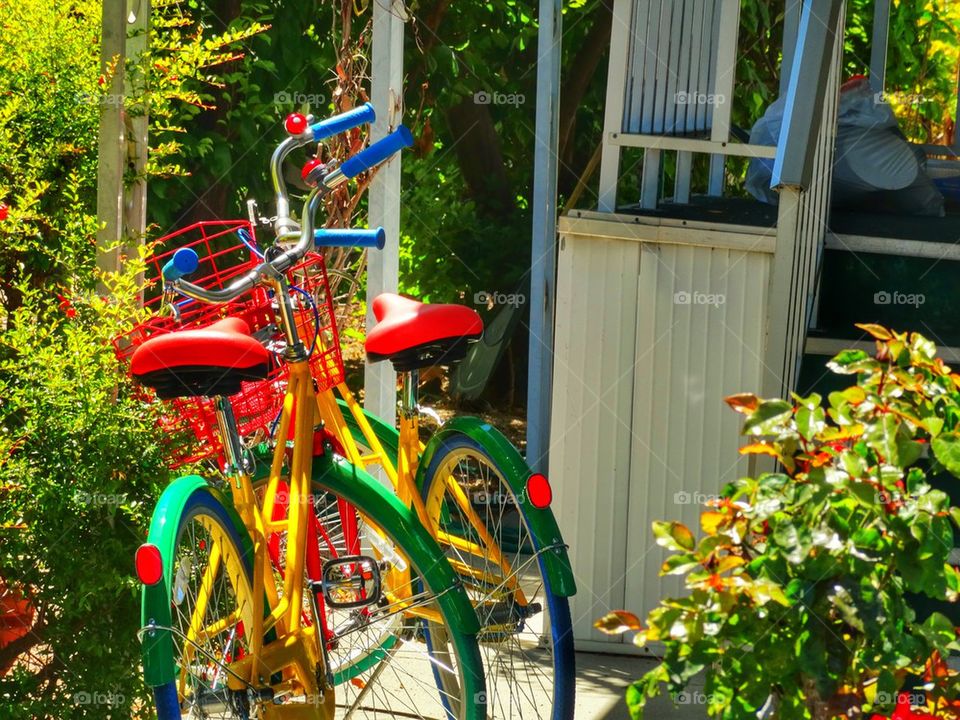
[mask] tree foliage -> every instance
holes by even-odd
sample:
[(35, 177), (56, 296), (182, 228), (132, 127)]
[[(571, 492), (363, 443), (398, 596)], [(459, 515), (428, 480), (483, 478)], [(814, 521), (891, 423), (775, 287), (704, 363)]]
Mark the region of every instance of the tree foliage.
[(3, 30), (0, 34), (0, 200), (10, 208), (7, 220), (0, 223), (0, 296), (7, 311), (18, 307), (22, 301), (18, 285), (26, 279), (33, 288), (61, 282), (71, 274), (87, 275), (94, 264), (93, 244), (97, 228), (95, 215), (98, 112), (99, 4), (90, 0), (79, 0), (68, 7), (46, 0), (5, 4)]
[(61, 300), (40, 289), (25, 290), (23, 303), (0, 338), (0, 522), (0, 575), (9, 585), (22, 591), (36, 611), (35, 624), (26, 636), (0, 650), (0, 668), (13, 664), (15, 669), (0, 679), (0, 705), (6, 718), (127, 718), (148, 699), (140, 676), (137, 634), (139, 627), (139, 588), (132, 572), (132, 552), (142, 542), (152, 505), (169, 476), (163, 445), (151, 413), (131, 393), (113, 354), (112, 336), (129, 327), (138, 296), (133, 262), (128, 276), (113, 281), (111, 301), (92, 295)]

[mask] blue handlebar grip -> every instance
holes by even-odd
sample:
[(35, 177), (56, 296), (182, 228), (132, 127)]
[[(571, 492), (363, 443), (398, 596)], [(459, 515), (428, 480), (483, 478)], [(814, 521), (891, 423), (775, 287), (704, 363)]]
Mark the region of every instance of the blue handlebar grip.
[(341, 114), (314, 124), (310, 126), (314, 141), (318, 142), (324, 139), (366, 123), (373, 123), (376, 117), (373, 105), (368, 102), (358, 107)]
[(175, 252), (171, 259), (163, 266), (162, 273), (165, 280), (170, 281), (177, 280), (196, 271), (198, 267), (199, 261), (197, 253), (191, 248), (181, 248)]
[(347, 178), (352, 178), (361, 172), (365, 171), (383, 162), (395, 153), (403, 148), (412, 146), (413, 140), (411, 132), (404, 125), (400, 125), (398, 129), (349, 159), (342, 163), (339, 169)]
[(381, 227), (369, 229), (318, 229), (315, 233), (316, 246), (341, 247), (357, 247), (383, 249), (385, 242), (385, 230)]

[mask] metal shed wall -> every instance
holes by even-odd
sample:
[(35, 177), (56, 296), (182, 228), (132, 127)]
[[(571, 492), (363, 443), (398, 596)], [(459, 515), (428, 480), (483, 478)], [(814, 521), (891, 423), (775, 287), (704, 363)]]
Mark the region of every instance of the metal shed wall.
[(595, 632), (591, 623), (610, 609), (626, 608), (644, 614), (666, 594), (680, 592), (676, 579), (662, 580), (657, 573), (665, 555), (654, 542), (649, 524), (655, 519), (679, 519), (694, 527), (703, 498), (746, 471), (746, 461), (738, 456), (739, 418), (721, 402), (728, 393), (759, 389), (767, 283), (773, 240), (768, 231), (732, 227), (729, 233), (686, 227), (681, 233), (662, 223), (627, 223), (611, 214), (581, 213), (581, 218), (561, 218), (558, 275), (556, 345), (550, 466), (558, 519), (568, 542), (580, 593), (573, 600), (574, 634), (581, 648), (600, 642), (607, 648), (622, 641)]

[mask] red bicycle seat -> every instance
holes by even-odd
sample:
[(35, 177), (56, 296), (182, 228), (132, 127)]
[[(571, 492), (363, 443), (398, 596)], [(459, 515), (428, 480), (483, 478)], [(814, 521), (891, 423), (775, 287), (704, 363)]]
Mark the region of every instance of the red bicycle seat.
[(469, 343), (479, 340), (483, 333), (483, 324), (478, 312), (464, 306), (451, 304), (425, 304), (396, 294), (384, 293), (374, 299), (372, 308), (378, 323), (367, 335), (365, 349), (371, 361), (390, 359), (398, 371), (405, 371), (437, 365), (446, 365), (464, 358)]
[(138, 347), (131, 357), (131, 374), (141, 383), (154, 389), (160, 398), (230, 395), (239, 392), (242, 380), (261, 380), (267, 377), (271, 360), (270, 353), (250, 335), (250, 327), (241, 318), (226, 318), (206, 327), (175, 332), (151, 338)]

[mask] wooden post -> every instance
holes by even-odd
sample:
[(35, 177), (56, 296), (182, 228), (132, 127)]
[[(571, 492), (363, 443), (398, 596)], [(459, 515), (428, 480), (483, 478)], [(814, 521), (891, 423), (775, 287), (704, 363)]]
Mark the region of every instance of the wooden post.
[[(124, 100), (131, 90), (125, 70), (126, 58), (137, 58), (147, 49), (150, 8), (149, 0), (104, 0), (102, 13), (101, 73), (110, 80), (100, 107), (97, 197), (97, 213), (100, 224), (97, 240), (97, 264), (100, 271), (111, 272), (119, 270), (123, 239), (137, 245), (143, 241), (146, 222), (146, 181), (144, 176), (147, 157), (148, 116), (144, 113), (131, 117), (124, 111)], [(136, 178), (129, 188), (123, 187), (126, 169)]]
[[(134, 180), (124, 191), (122, 237), (128, 252), (143, 243), (146, 224), (146, 202), (147, 184), (145, 174), (148, 150), (148, 115), (145, 111), (132, 116), (128, 114), (124, 116), (126, 137), (125, 150), (125, 160)], [(149, 41), (150, 0), (128, 0), (126, 56), (137, 62), (147, 49)], [(128, 96), (132, 90), (128, 81), (126, 88)]]
[(107, 93), (100, 105), (100, 116), (97, 187), (97, 214), (100, 225), (97, 238), (97, 266), (104, 271), (116, 271), (118, 264), (118, 245), (122, 231), (123, 197), (123, 177), (125, 162), (125, 147), (122, 99), (124, 94), (124, 69), (127, 9), (125, 0), (102, 0), (101, 73), (108, 78)]

